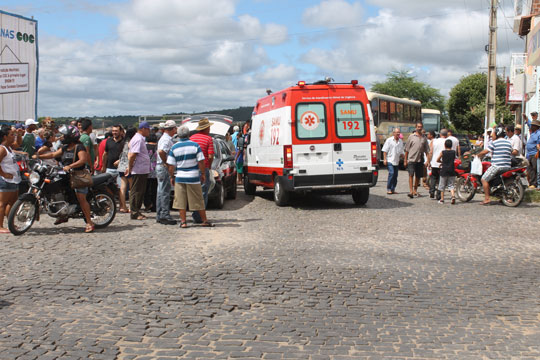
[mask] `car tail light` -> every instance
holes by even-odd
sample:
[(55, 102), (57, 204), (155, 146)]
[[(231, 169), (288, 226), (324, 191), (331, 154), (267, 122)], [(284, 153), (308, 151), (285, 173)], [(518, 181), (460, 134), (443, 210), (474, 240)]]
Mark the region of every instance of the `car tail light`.
[(285, 145), (284, 148), (284, 168), (293, 168), (293, 162), (292, 145)]
[(376, 165), (378, 163), (377, 154), (377, 146), (376, 142), (371, 142), (371, 157), (372, 165)]

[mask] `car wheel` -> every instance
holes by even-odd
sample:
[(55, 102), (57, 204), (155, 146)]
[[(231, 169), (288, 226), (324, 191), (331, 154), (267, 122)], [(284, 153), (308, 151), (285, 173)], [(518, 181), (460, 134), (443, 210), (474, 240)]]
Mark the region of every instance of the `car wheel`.
[(274, 178), (274, 200), (276, 204), (277, 205), (281, 207), (287, 205), (289, 200), (289, 192), (284, 189), (280, 180), (277, 174)]
[(256, 191), (256, 185), (253, 184), (249, 182), (249, 178), (248, 178), (247, 174), (245, 174), (243, 180), (244, 191), (246, 195), (250, 196), (255, 195)]
[(218, 193), (216, 198), (215, 201), (215, 206), (217, 209), (221, 209), (224, 207), (225, 199), (225, 190), (223, 186), (223, 184), (217, 184), (215, 185)]
[(356, 189), (353, 189), (352, 195), (353, 201), (354, 201), (356, 205), (365, 205), (367, 202), (369, 198), (369, 188), (360, 188)]
[(233, 179), (233, 186), (231, 187), (227, 193), (227, 199), (236, 199), (237, 193), (237, 186), (236, 179)]

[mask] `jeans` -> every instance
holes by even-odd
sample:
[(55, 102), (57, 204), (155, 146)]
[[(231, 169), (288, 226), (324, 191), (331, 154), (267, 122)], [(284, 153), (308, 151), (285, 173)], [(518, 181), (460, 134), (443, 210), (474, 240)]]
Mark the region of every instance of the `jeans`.
[(142, 215), (140, 211), (143, 203), (144, 195), (146, 190), (146, 186), (148, 174), (132, 174), (132, 184), (130, 189), (129, 200), (130, 205), (131, 219), (135, 219)]
[(532, 156), (528, 156), (527, 159), (529, 161), (529, 165), (527, 169), (527, 179), (529, 183), (530, 186), (537, 186), (537, 175), (538, 171), (537, 164), (537, 160), (533, 154)]
[(394, 165), (390, 163), (387, 163), (388, 173), (387, 190), (390, 191), (395, 191), (395, 190), (397, 183), (399, 167), (399, 163), (398, 165)]
[(430, 189), (429, 194), (435, 196), (435, 193), (438, 200), (441, 196), (440, 190), (439, 192), (438, 188), (440, 177), (440, 168), (432, 167), (432, 172), (431, 176)]
[(537, 160), (536, 158), (537, 165), (536, 169), (537, 169), (537, 183), (536, 185), (537, 189), (540, 188), (540, 171), (538, 171), (539, 168), (540, 170), (540, 156)]
[(119, 173), (117, 169), (110, 168), (106, 168), (106, 173), (110, 173), (111, 174), (115, 177), (116, 177), (116, 180), (117, 184), (119, 190), (121, 186), (121, 181), (119, 175)]
[(167, 166), (161, 165), (162, 164), (156, 166), (156, 174), (158, 183), (157, 187), (156, 202), (156, 220), (158, 221), (164, 219), (171, 219), (170, 210), (170, 199), (172, 187), (170, 180), (169, 173)]
[[(201, 184), (202, 185), (202, 189), (204, 201), (205, 209), (206, 209), (208, 201), (208, 195), (210, 184), (210, 172), (208, 168), (206, 168), (205, 171), (206, 176), (206, 180), (205, 183)], [(202, 219), (198, 211), (194, 211), (192, 215), (192, 217), (195, 223), (201, 223)]]

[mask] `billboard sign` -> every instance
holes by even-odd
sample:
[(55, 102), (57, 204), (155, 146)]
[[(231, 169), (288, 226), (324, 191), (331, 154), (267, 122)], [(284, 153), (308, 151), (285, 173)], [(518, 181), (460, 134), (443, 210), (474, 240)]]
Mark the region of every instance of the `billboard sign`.
[(37, 119), (38, 50), (37, 37), (37, 20), (5, 12), (0, 10), (0, 120), (9, 121), (23, 121), (29, 118)]

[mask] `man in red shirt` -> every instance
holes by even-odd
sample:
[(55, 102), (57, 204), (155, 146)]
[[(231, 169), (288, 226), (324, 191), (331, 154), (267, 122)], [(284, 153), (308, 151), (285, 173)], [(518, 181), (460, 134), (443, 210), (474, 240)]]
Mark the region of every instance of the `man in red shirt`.
[[(198, 144), (203, 152), (205, 159), (205, 183), (201, 181), (205, 208), (206, 208), (208, 200), (208, 193), (210, 185), (210, 171), (214, 156), (214, 151), (213, 140), (211, 136), (209, 136), (210, 128), (214, 123), (209, 122), (208, 118), (204, 118), (199, 121), (198, 126), (195, 130), (198, 132), (190, 137), (190, 140)], [(202, 219), (197, 211), (194, 211), (192, 216), (195, 223), (203, 223)]]

